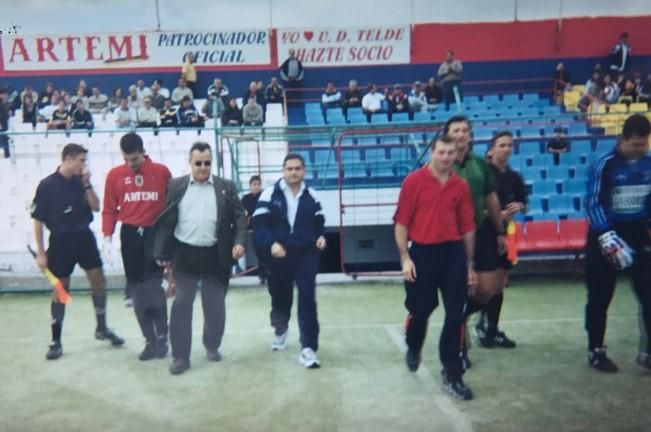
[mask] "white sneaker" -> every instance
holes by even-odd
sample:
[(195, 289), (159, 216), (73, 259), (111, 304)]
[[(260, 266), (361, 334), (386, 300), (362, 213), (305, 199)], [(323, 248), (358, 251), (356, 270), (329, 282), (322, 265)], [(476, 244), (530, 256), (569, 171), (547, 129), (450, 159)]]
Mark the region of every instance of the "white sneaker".
[(274, 335), (274, 340), (272, 341), (271, 348), (274, 351), (280, 351), (285, 350), (286, 346), (286, 341), (288, 333), (288, 329), (285, 332), (280, 335)]
[(320, 362), (315, 352), (310, 348), (303, 348), (299, 357), (299, 362), (306, 368), (312, 369), (320, 367)]

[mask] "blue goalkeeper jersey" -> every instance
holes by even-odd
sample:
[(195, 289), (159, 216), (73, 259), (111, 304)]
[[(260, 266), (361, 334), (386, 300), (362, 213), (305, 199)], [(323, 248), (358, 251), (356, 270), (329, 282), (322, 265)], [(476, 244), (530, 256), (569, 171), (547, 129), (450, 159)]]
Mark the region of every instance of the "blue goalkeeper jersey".
[(590, 231), (595, 234), (600, 234), (612, 229), (614, 224), (648, 222), (650, 216), (651, 192), (651, 157), (645, 156), (635, 161), (629, 161), (623, 158), (616, 147), (594, 162), (588, 171), (587, 188), (586, 212), (590, 227)]

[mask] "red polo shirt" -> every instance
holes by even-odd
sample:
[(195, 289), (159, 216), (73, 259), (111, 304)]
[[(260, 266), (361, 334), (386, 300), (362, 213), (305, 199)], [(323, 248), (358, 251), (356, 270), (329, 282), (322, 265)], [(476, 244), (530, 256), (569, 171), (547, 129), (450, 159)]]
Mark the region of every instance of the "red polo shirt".
[(407, 227), (409, 240), (422, 244), (435, 244), (460, 240), (464, 234), (475, 230), (474, 211), (470, 189), (466, 181), (452, 171), (445, 185), (441, 183), (433, 174), (428, 164), (407, 176), (403, 182), (396, 211), (394, 217), (395, 222)]
[(115, 167), (109, 171), (106, 178), (102, 214), (102, 231), (105, 237), (112, 235), (117, 221), (134, 226), (148, 227), (153, 225), (164, 206), (168, 181), (171, 177), (171, 173), (165, 165), (152, 162), (149, 157), (145, 155), (145, 160), (137, 172), (133, 172), (131, 168), (125, 164)]

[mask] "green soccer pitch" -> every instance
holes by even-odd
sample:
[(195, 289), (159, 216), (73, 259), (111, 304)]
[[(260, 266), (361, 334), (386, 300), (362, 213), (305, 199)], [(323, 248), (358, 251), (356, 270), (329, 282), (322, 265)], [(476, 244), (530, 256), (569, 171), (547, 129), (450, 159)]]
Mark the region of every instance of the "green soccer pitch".
[(651, 424), (650, 398), (651, 376), (633, 365), (638, 345), (637, 305), (628, 284), (621, 281), (610, 311), (607, 339), (610, 355), (622, 370), (615, 375), (605, 375), (588, 368), (586, 361), (586, 337), (583, 329), (584, 287), (581, 283), (544, 279), (516, 279), (506, 291), (501, 328), (519, 344), (514, 350), (479, 348), (475, 343), (469, 353), (474, 365), (464, 377), (475, 393), (474, 401), (458, 402), (441, 393), (437, 344), (443, 315), (440, 307), (432, 316), (421, 368), (415, 375), (407, 371), (403, 358), (402, 325), (405, 316), (403, 286), (398, 282), (373, 283), (363, 282), (319, 286), (317, 294), (321, 327), (320, 350), (321, 370), (304, 370), (297, 361), (299, 347), (294, 308), (286, 352), (271, 352), (272, 331), (268, 324), (268, 294), (264, 288), (232, 287), (227, 297), (227, 327), (221, 351), (225, 359), (218, 363), (207, 361), (201, 341), (202, 318), (199, 297), (195, 303), (192, 369), (180, 376), (169, 375), (170, 358), (141, 362), (136, 358), (143, 345), (132, 309), (125, 308), (118, 293), (109, 295), (108, 323), (127, 342), (121, 349), (93, 339), (94, 315), (89, 295), (77, 292), (66, 313), (63, 335), (64, 356), (50, 363), (44, 359), (49, 339), (49, 297), (44, 294), (6, 294), (0, 297), (0, 383), (0, 431), (104, 431), (158, 432), (163, 431), (354, 431), (475, 431), (479, 432), (534, 431), (648, 431)]

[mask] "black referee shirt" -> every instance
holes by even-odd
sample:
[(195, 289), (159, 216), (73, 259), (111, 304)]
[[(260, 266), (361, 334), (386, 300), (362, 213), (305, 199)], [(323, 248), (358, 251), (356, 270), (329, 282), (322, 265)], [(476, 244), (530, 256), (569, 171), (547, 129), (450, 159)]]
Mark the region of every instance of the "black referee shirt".
[(490, 165), (494, 172), (497, 183), (497, 187), (496, 191), (501, 205), (501, 209), (505, 209), (508, 204), (512, 202), (519, 202), (527, 205), (527, 197), (526, 188), (522, 178), (518, 173), (514, 171), (508, 166), (506, 167), (506, 171), (502, 172), (492, 164)]
[(57, 171), (43, 179), (38, 185), (33, 203), (31, 217), (45, 224), (49, 231), (53, 234), (62, 234), (78, 232), (87, 230), (93, 219), (92, 211), (86, 199), (80, 175), (67, 180)]

